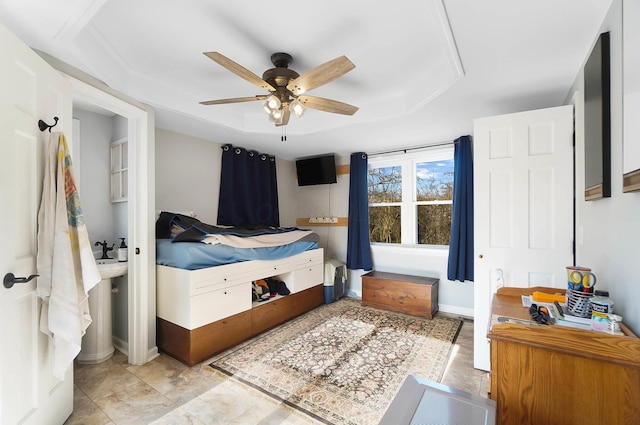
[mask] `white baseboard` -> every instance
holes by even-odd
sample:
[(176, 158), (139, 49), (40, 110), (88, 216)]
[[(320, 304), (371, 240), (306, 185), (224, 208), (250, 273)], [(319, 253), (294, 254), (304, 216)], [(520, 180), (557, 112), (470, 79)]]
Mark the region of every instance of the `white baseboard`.
[(443, 304), (439, 304), (439, 311), (446, 313), (458, 315), (469, 318), (474, 319), (474, 309), (472, 308), (463, 307), (452, 305)]
[[(443, 304), (439, 304), (439, 311), (445, 313), (457, 315), (467, 318), (474, 319), (474, 309), (472, 308), (463, 307), (452, 305)], [(348, 291), (345, 297), (354, 298), (361, 298), (362, 294), (354, 291)]]
[(160, 356), (157, 346), (154, 346), (154, 347), (148, 350), (147, 358), (147, 362), (149, 362), (156, 358)]
[[(128, 342), (121, 339), (113, 335), (112, 342), (114, 347), (123, 354), (128, 356)], [(148, 350), (146, 362), (149, 362), (156, 358), (160, 355), (157, 346), (155, 346)]]
[(112, 343), (115, 348), (123, 354), (128, 356), (128, 341), (125, 341), (115, 336), (112, 336)]

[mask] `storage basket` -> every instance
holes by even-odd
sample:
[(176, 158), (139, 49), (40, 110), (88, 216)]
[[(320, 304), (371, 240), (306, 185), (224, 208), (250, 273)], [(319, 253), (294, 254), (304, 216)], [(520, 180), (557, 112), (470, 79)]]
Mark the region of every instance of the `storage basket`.
[(567, 289), (566, 296), (567, 294), (567, 309), (570, 314), (574, 316), (586, 318), (591, 318), (591, 305), (590, 300), (593, 295), (592, 293), (585, 292)]

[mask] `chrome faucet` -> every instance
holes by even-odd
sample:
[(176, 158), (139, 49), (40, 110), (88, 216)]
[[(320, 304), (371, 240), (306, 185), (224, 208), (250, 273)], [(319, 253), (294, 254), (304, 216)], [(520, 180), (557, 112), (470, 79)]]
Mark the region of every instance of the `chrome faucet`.
[(102, 242), (99, 242), (99, 241), (95, 243), (95, 246), (99, 246), (98, 245), (102, 246), (102, 255), (101, 259), (108, 259), (111, 257), (108, 257), (107, 252), (113, 250), (115, 245), (114, 243), (111, 247), (108, 247), (106, 240)]

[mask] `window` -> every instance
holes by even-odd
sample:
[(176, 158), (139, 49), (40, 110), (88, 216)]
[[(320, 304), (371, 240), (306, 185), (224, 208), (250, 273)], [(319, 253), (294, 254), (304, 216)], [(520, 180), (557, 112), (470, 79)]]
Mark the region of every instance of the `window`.
[(449, 147), (396, 156), (369, 159), (368, 188), (370, 235), (371, 242), (410, 245), (449, 245), (451, 225), (454, 168), (452, 147)]

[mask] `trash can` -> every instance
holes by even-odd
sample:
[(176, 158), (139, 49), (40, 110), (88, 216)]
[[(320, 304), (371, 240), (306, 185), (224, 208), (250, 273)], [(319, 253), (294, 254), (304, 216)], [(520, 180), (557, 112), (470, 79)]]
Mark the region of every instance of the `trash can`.
[(378, 425), (450, 424), (481, 425), (495, 425), (496, 419), (496, 405), (495, 401), (418, 377), (410, 374), (406, 379)]
[(343, 263), (335, 259), (330, 259), (325, 262), (324, 269), (324, 300), (326, 305), (333, 302), (344, 296), (346, 292), (346, 265)]

